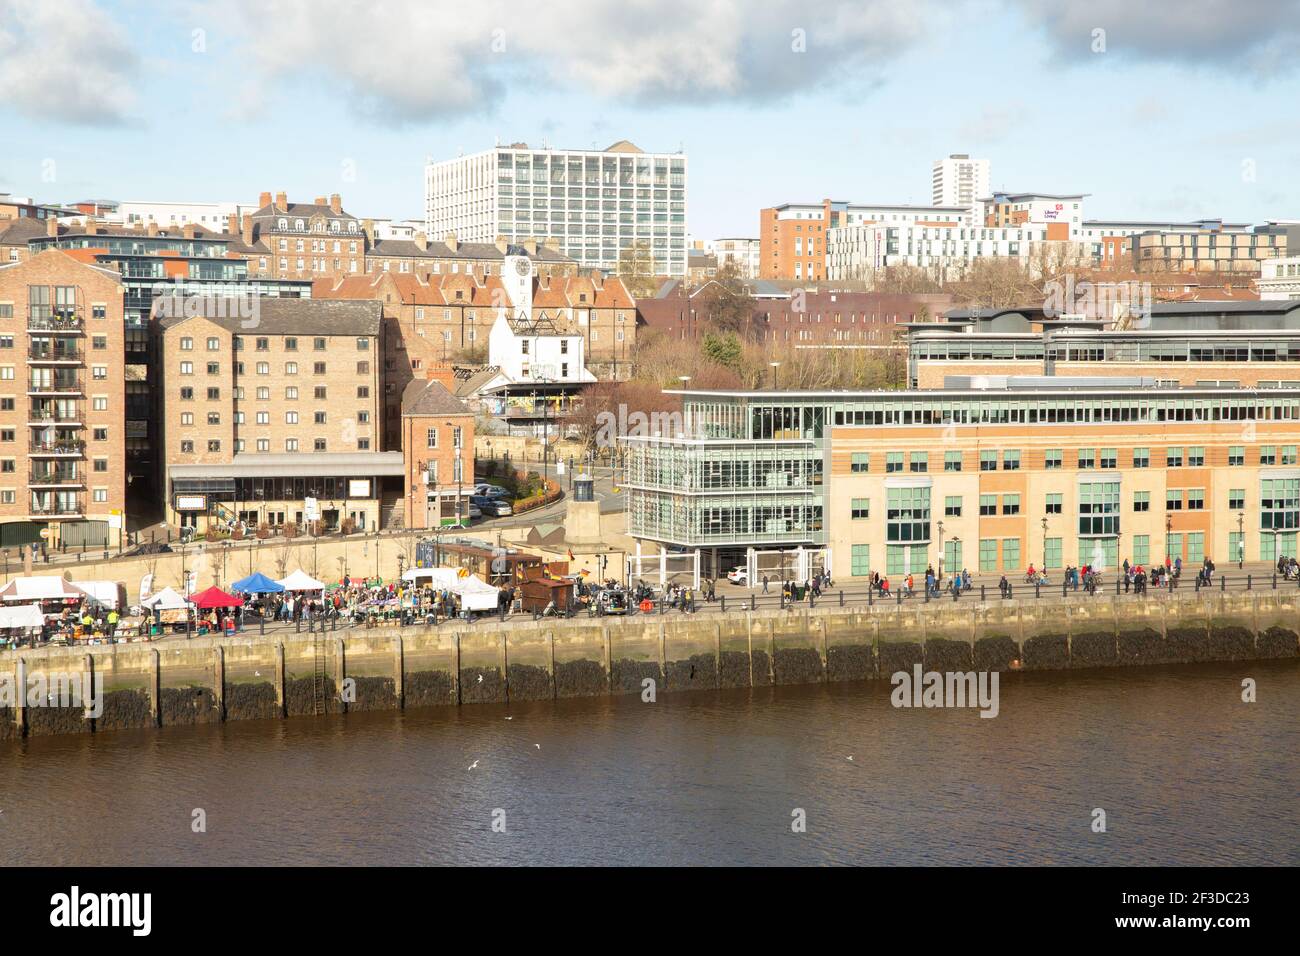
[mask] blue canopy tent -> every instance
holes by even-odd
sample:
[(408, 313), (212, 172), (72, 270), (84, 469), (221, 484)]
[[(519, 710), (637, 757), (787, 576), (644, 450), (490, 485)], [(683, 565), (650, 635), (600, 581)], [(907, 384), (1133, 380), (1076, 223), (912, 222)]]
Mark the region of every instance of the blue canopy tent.
[(232, 591), (248, 594), (254, 594), (277, 593), (285, 590), (283, 586), (259, 572), (232, 583), (230, 587)]

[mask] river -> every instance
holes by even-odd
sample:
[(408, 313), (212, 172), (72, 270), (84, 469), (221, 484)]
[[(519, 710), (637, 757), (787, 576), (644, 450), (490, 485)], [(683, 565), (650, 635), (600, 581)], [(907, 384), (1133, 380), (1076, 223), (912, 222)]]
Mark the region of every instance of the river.
[[(997, 718), (982, 719), (976, 710), (893, 708), (887, 682), (662, 694), (653, 704), (634, 697), (439, 709), (44, 738), (0, 744), (0, 864), (189, 864), (1290, 864), (1300, 863), (1300, 667), (1294, 661), (1005, 676)], [(1257, 680), (1258, 703), (1241, 702), (1241, 678)], [(1106, 833), (1091, 831), (1094, 807), (1106, 812)], [(806, 832), (791, 831), (797, 808), (806, 817)], [(195, 810), (201, 810), (207, 831), (194, 833)]]

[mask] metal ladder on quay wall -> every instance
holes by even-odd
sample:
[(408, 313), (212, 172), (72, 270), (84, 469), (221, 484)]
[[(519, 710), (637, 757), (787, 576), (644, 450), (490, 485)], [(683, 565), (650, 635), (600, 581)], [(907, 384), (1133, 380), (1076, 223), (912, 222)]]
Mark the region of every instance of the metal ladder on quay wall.
[(326, 639), (322, 628), (312, 639), (314, 659), (312, 694), (313, 715), (325, 715), (328, 711), (328, 697), (326, 689), (326, 682), (328, 675)]

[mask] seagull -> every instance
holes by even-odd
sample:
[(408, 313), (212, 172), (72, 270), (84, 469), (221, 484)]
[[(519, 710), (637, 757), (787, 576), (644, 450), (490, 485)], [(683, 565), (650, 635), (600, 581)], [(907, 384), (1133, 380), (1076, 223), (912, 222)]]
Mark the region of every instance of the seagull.
[(513, 717), (511, 716), (506, 716), (504, 719), (508, 721), (513, 719)]
[(255, 675), (256, 677), (260, 677), (260, 671), (255, 670)]
[(848, 755), (846, 759), (851, 762), (854, 760), (853, 755)]
[(470, 765), (467, 769), (471, 770), (475, 769), (478, 765), (479, 761), (480, 760), (476, 759), (473, 764)]
[(477, 683), (481, 684), (483, 681), (483, 675), (480, 673), (477, 677)]
[(540, 744), (535, 744), (536, 749), (540, 750)]

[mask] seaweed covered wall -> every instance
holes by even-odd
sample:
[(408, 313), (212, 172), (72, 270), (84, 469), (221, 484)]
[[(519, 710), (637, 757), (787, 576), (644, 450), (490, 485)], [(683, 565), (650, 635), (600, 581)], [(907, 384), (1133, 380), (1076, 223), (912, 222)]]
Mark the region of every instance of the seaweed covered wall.
[[(1086, 601), (912, 602), (852, 608), (834, 607), (618, 618), (464, 623), (425, 627), (265, 635), (249, 631), (234, 637), (0, 652), (0, 741), (30, 734), (80, 733), (234, 720), (260, 720), (360, 711), (643, 693), (652, 681), (656, 692), (882, 679), (920, 664), (928, 670), (1060, 670), (1191, 662), (1300, 658), (1300, 593), (1259, 591), (1136, 600), (1103, 596)], [(100, 699), (88, 702), (67, 691), (94, 686)]]

